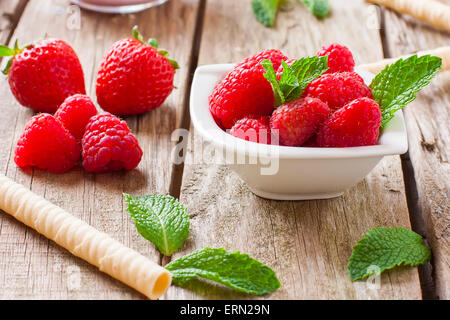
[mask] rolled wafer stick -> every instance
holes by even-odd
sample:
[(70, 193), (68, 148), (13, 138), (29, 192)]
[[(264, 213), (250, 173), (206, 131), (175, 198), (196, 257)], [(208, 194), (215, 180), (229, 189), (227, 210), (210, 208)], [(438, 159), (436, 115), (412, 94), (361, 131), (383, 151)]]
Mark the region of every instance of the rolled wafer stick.
[[(422, 51), (415, 53), (419, 56), (427, 55), (427, 54), (440, 57), (442, 60), (442, 67), (441, 71), (450, 70), (450, 46), (442, 47), (435, 49), (427, 51)], [(380, 60), (380, 61), (373, 63), (359, 65), (358, 68), (377, 74), (386, 67), (386, 66), (395, 62), (401, 58), (406, 58), (414, 54), (410, 54), (396, 58)]]
[(171, 283), (171, 275), (169, 271), (115, 240), (104, 233), (99, 231), (55, 205), (34, 193), (23, 186), (0, 174), (0, 209), (11, 215), (20, 221), (58, 244), (77, 256), (96, 266), (103, 272), (117, 279), (152, 299), (158, 299), (167, 289)]
[(402, 14), (407, 14), (419, 20), (429, 24), (439, 29), (450, 32), (450, 6), (434, 0), (365, 0), (371, 3), (384, 6)]

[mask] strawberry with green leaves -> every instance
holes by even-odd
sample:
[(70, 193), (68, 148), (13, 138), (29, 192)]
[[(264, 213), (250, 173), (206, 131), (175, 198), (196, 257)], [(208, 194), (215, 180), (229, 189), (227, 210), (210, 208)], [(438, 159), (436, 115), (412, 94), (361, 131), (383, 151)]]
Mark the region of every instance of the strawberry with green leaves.
[(242, 61), (217, 84), (209, 98), (209, 108), (212, 115), (218, 125), (224, 129), (230, 129), (239, 120), (245, 117), (258, 118), (272, 114), (275, 100), (271, 85), (265, 78), (263, 74), (264, 72), (261, 62), (267, 60), (278, 68), (283, 60), (289, 59), (278, 50), (264, 50)]
[(52, 39), (47, 39), (20, 49), (16, 41), (14, 48), (9, 48), (5, 46), (0, 46), (0, 56), (5, 57), (11, 57), (8, 61), (3, 73), (8, 75), (8, 81), (13, 94), (20, 104), (33, 110), (39, 112), (43, 112), (54, 113), (62, 102), (68, 97), (75, 94), (85, 94), (85, 85), (83, 71), (79, 60), (75, 52), (72, 47), (62, 40)]
[(96, 92), (98, 103), (104, 110), (116, 115), (131, 115), (143, 113), (161, 106), (174, 88), (173, 82), (175, 71), (179, 67), (177, 62), (168, 58), (168, 51), (158, 49), (158, 42), (154, 39), (145, 42), (135, 26), (133, 32), (133, 38), (123, 39), (114, 43), (102, 61), (97, 75), (96, 86)]

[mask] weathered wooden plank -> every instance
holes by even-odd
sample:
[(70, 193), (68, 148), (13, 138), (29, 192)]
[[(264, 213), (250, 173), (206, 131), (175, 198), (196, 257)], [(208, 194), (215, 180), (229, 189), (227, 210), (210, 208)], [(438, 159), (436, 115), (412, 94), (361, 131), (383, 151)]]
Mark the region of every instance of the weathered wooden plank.
[[(185, 164), (181, 197), (192, 216), (190, 237), (182, 250), (174, 255), (175, 258), (205, 246), (222, 246), (229, 250), (241, 250), (266, 263), (274, 269), (283, 285), (282, 289), (262, 298), (285, 299), (365, 299), (369, 298), (392, 299), (420, 299), (421, 295), (417, 269), (387, 272), (381, 276), (381, 290), (370, 291), (364, 282), (351, 283), (346, 268), (352, 247), (368, 229), (379, 226), (410, 226), (401, 169), (400, 157), (385, 157), (366, 179), (337, 199), (314, 201), (269, 201), (253, 195), (242, 181), (228, 168), (208, 163), (194, 162)], [(249, 3), (245, 1), (231, 1), (209, 0), (207, 4), (199, 64), (224, 63), (237, 61), (263, 48), (281, 48), (288, 56), (297, 57), (314, 54), (320, 46), (332, 42), (338, 42), (348, 45), (354, 53), (358, 64), (382, 59), (382, 49), (378, 30), (369, 28), (366, 23), (367, 5), (360, 1), (331, 2), (333, 15), (323, 21), (318, 21), (296, 2), (292, 3), (293, 9), (279, 14), (275, 29), (266, 29), (253, 19)], [(176, 299), (203, 298), (253, 298), (245, 295), (238, 295), (218, 287), (193, 285), (194, 291), (171, 287), (165, 298)], [(192, 135), (188, 157), (202, 157), (193, 152)]]
[[(411, 194), (414, 211), (420, 230), (426, 237), (432, 248), (433, 254), (432, 264), (434, 269), (433, 274), (437, 296), (442, 299), (450, 299), (450, 201), (450, 167), (449, 163), (450, 141), (450, 116), (449, 112), (450, 98), (450, 72), (443, 72), (433, 80), (431, 85), (422, 91), (415, 101), (405, 109), (405, 117), (407, 124), (409, 147), (409, 157), (404, 158), (405, 162), (411, 161), (414, 175), (410, 178), (416, 183), (411, 187), (416, 189), (417, 195)], [(396, 14), (389, 10), (384, 10), (386, 31), (386, 42), (388, 46), (388, 53), (392, 56), (449, 45), (450, 41), (449, 33), (438, 31), (408, 17)], [(450, 0), (443, 1), (450, 5)]]
[(9, 0), (7, 1), (1, 1), (0, 4), (0, 44), (4, 44), (12, 32), (14, 27), (19, 19), (22, 12), (26, 4), (27, 0)]
[[(19, 38), (22, 43), (41, 38), (45, 35), (63, 39), (72, 45), (79, 56), (84, 69), (87, 88), (91, 96), (95, 95), (95, 75), (101, 59), (106, 51), (114, 41), (130, 36), (131, 28), (137, 24), (144, 36), (157, 38), (160, 42), (180, 64), (181, 68), (175, 76), (176, 89), (161, 108), (138, 117), (127, 117), (127, 122), (139, 140), (144, 152), (143, 160), (137, 169), (130, 172), (97, 175), (86, 173), (80, 167), (64, 175), (56, 175), (41, 171), (22, 171), (17, 168), (13, 160), (13, 148), (26, 122), (34, 113), (18, 105), (10, 92), (7, 81), (0, 81), (0, 170), (58, 205), (129, 246), (156, 261), (160, 261), (160, 254), (150, 243), (139, 235), (124, 208), (122, 192), (134, 194), (157, 193), (168, 193), (172, 170), (170, 155), (173, 144), (170, 139), (171, 132), (178, 126), (183, 110), (198, 4), (195, 0), (171, 1), (164, 5), (138, 14), (128, 15), (107, 15), (81, 11), (81, 29), (73, 29), (77, 12), (74, 8), (68, 10), (69, 2), (64, 0), (46, 1), (33, 0), (29, 3), (12, 39)], [(142, 296), (73, 256), (1, 212), (0, 222), (0, 298), (102, 299), (121, 298), (142, 298)]]

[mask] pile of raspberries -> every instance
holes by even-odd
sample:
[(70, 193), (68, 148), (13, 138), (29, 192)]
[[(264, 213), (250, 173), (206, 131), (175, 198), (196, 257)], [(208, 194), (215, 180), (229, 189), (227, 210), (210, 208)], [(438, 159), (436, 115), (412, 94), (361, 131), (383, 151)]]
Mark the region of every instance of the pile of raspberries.
[(283, 71), (282, 60), (289, 65), (294, 62), (278, 50), (265, 50), (242, 61), (217, 84), (209, 98), (209, 109), (214, 119), (219, 126), (234, 136), (252, 142), (297, 147), (350, 147), (372, 145), (377, 143), (382, 116), (379, 105), (374, 101), (371, 90), (354, 70), (355, 63), (352, 53), (347, 47), (337, 44), (332, 44), (322, 48), (316, 56), (328, 56), (328, 70), (309, 84), (299, 99), (288, 102), (276, 108), (274, 106), (275, 100), (271, 84), (266, 80), (261, 62), (265, 59), (271, 60), (279, 80)]
[(123, 169), (130, 170), (134, 168), (139, 164), (143, 153), (136, 138), (127, 126), (126, 122), (107, 112), (98, 114), (95, 105), (88, 96), (81, 94), (75, 94), (65, 99), (54, 115), (43, 113), (36, 115), (30, 119), (17, 143), (14, 160), (20, 168), (35, 167), (55, 173), (65, 173), (75, 166), (82, 157), (82, 167), (89, 172), (99, 173), (119, 170)]

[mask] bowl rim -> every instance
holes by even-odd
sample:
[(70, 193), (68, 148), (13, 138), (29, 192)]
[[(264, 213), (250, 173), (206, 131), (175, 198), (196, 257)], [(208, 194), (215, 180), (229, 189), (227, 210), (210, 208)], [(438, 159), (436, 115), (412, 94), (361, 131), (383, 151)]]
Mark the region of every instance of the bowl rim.
[[(294, 147), (288, 146), (270, 145), (247, 141), (233, 136), (222, 130), (216, 123), (209, 110), (208, 98), (215, 85), (223, 78), (225, 74), (233, 69), (236, 64), (212, 64), (197, 67), (193, 78), (190, 96), (190, 115), (193, 126), (203, 138), (217, 147), (240, 154), (257, 157), (270, 158), (276, 157), (284, 159), (331, 159), (354, 158), (363, 158), (379, 156), (404, 154), (408, 149), (407, 134), (402, 110), (397, 111), (392, 119), (380, 135), (377, 145), (356, 147), (334, 148)], [(356, 68), (356, 72), (362, 76), (366, 83), (370, 82), (375, 75), (369, 72)]]

